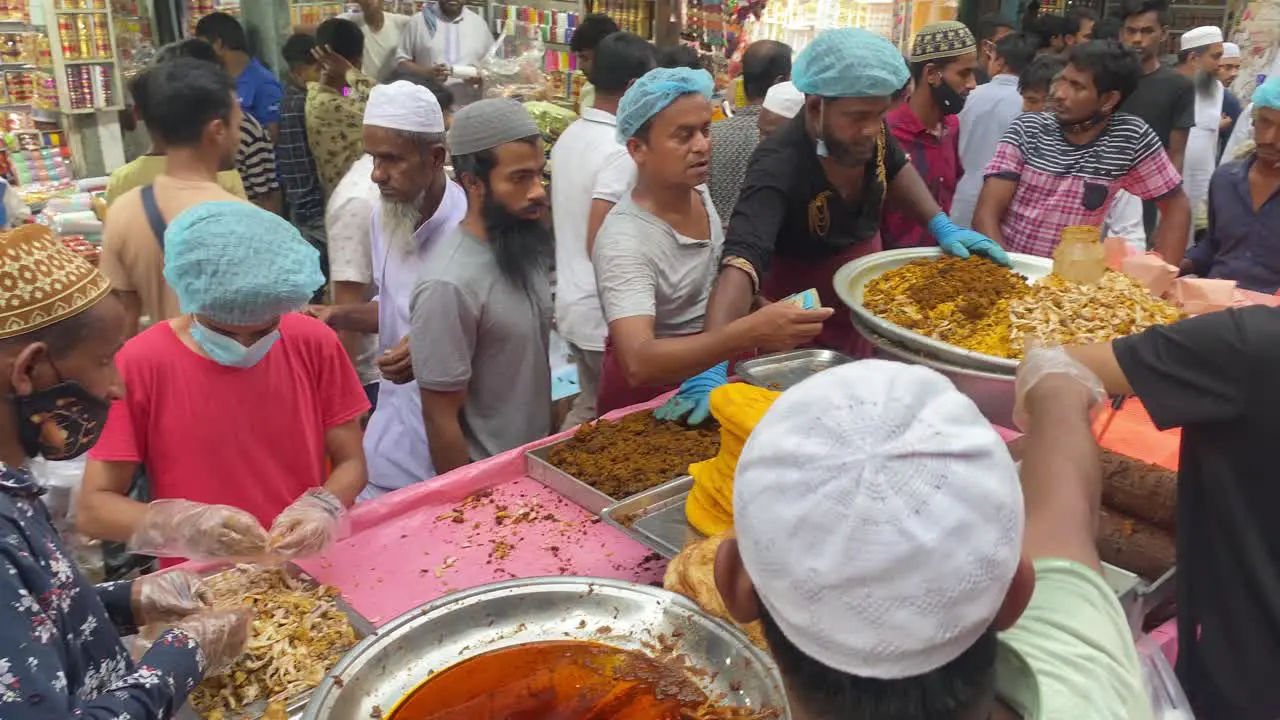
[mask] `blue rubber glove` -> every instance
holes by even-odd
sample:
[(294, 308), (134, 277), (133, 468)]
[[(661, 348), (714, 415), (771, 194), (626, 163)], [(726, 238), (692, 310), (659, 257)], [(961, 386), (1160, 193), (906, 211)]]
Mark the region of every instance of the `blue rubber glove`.
[(723, 362), (683, 382), (675, 395), (654, 412), (654, 417), (659, 420), (682, 422), (690, 426), (697, 426), (707, 421), (710, 416), (709, 394), (713, 390), (727, 383), (728, 362)]
[(976, 231), (955, 225), (945, 213), (940, 212), (928, 223), (928, 229), (945, 253), (961, 258), (968, 258), (972, 252), (1005, 266), (1011, 266), (1011, 261), (1003, 249), (995, 242)]

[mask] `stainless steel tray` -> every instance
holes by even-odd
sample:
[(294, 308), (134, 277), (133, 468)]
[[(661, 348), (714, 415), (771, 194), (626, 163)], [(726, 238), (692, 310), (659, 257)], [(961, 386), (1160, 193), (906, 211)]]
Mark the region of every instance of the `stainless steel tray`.
[[(376, 633), (376, 629), (370, 621), (362, 616), (339, 595), (334, 604), (346, 615), (354, 630), (357, 638), (357, 644)], [(261, 700), (247, 705), (241, 712), (229, 712), (224, 715), (225, 720), (257, 720), (265, 713), (267, 701)], [(286, 712), (290, 718), (300, 717), (315, 690), (308, 690), (290, 699), (286, 707)], [(294, 563), (287, 563), (285, 569), (293, 576), (317, 586), (322, 584)], [(187, 702), (174, 716), (175, 720), (201, 720), (201, 715)], [(210, 578), (222, 573), (209, 574)]]
[(552, 449), (571, 440), (567, 438), (526, 452), (526, 473), (530, 477), (584, 508), (593, 514), (598, 515), (607, 507), (618, 501), (613, 498), (551, 464), (548, 458)]
[(638, 494), (605, 508), (601, 514), (604, 521), (670, 560), (689, 542), (704, 537), (689, 524), (685, 511), (685, 503), (693, 484), (692, 477), (684, 477)]
[(780, 709), (782, 720), (791, 718), (781, 680), (773, 660), (736, 630), (704, 613), (691, 600), (664, 590), (626, 581), (597, 578), (543, 577), (500, 582), (449, 595), (410, 611), (382, 626), (377, 633), (348, 652), (317, 688), (303, 716), (307, 720), (367, 720), (388, 715), (397, 703), (427, 678), (462, 661), (496, 649), (539, 641), (585, 640), (652, 654), (655, 646), (673, 643), (673, 653), (695, 669), (690, 676), (707, 690), (738, 706)]
[(817, 373), (853, 361), (850, 357), (831, 350), (819, 349), (805, 349), (776, 353), (753, 358), (737, 364), (735, 371), (743, 380), (753, 385), (771, 390), (784, 391)]
[[(993, 372), (1014, 372), (1019, 361), (974, 352), (918, 334), (881, 318), (865, 308), (863, 302), (866, 285), (884, 273), (918, 259), (940, 257), (943, 253), (939, 248), (913, 248), (885, 251), (862, 257), (844, 265), (836, 273), (833, 279), (834, 288), (841, 299), (853, 312), (855, 317), (880, 335), (931, 357), (953, 364)], [(1009, 253), (1014, 271), (1026, 276), (1031, 284), (1052, 272), (1052, 260), (1018, 253)]]

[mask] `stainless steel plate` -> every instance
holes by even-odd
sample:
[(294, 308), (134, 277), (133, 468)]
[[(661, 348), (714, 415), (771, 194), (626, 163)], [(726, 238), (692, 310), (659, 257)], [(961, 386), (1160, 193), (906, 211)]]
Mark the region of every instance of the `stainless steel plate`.
[(739, 706), (782, 709), (782, 718), (790, 718), (781, 681), (773, 661), (737, 631), (703, 613), (692, 601), (661, 589), (618, 580), (565, 577), (544, 577), (501, 582), (449, 595), (394, 619), (347, 654), (317, 688), (302, 717), (308, 720), (368, 720), (390, 712), (398, 702), (431, 675), (467, 659), (503, 647), (548, 640), (587, 640), (649, 653), (660, 636), (676, 643), (675, 651), (707, 674), (697, 681)]
[[(918, 259), (942, 257), (943, 252), (937, 248), (913, 248), (885, 251), (862, 257), (843, 266), (836, 272), (833, 280), (834, 288), (841, 299), (853, 312), (855, 317), (881, 336), (915, 350), (927, 356), (960, 366), (995, 372), (1014, 372), (1019, 362), (968, 350), (921, 335), (883, 319), (866, 309), (863, 302), (866, 285), (884, 273)], [(1031, 284), (1052, 272), (1052, 260), (1018, 253), (1009, 253), (1014, 271), (1025, 276)]]
[(850, 357), (831, 350), (821, 349), (806, 349), (776, 353), (750, 359), (737, 364), (735, 371), (743, 380), (753, 385), (767, 389), (781, 391), (786, 390), (817, 373), (853, 361)]
[(584, 508), (594, 515), (599, 515), (604, 508), (617, 501), (613, 498), (551, 464), (549, 454), (553, 448), (570, 441), (572, 437), (531, 450), (526, 453), (526, 473), (530, 477)]
[(704, 537), (688, 523), (685, 508), (685, 503), (693, 485), (692, 477), (686, 477), (638, 494), (605, 508), (601, 515), (606, 522), (641, 543), (669, 559), (675, 556), (689, 542)]

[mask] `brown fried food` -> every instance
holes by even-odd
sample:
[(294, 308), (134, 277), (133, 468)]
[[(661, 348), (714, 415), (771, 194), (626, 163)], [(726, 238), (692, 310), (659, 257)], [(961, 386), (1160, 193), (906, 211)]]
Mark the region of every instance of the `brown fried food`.
[(669, 564), (664, 579), (664, 588), (688, 597), (707, 613), (717, 618), (733, 624), (743, 631), (758, 648), (768, 651), (768, 645), (763, 633), (763, 628), (759, 620), (743, 626), (731, 617), (715, 584), (714, 573), (715, 560), (719, 547), (731, 534), (727, 533), (688, 543)]
[(1159, 578), (1176, 563), (1176, 545), (1173, 535), (1151, 524), (1105, 508), (1100, 509), (1098, 532), (1096, 538), (1100, 559), (1104, 562), (1136, 574), (1149, 582)]
[(969, 350), (999, 357), (1011, 357), (1008, 303), (1030, 292), (1026, 278), (1000, 265), (976, 256), (964, 259), (947, 257), (917, 260), (885, 273), (867, 284), (863, 299), (864, 307), (884, 319), (914, 332)]
[(699, 428), (689, 428), (677, 423), (656, 420), (651, 411), (630, 414), (617, 421), (604, 421), (583, 425), (569, 441), (556, 446), (549, 452), (548, 459), (552, 465), (599, 490), (612, 498), (620, 500), (688, 473), (688, 465), (716, 456), (720, 443), (718, 426), (713, 423)]
[(1159, 466), (1149, 464), (1103, 449), (1102, 454), (1103, 490), (1102, 501), (1105, 507), (1146, 522), (1172, 533), (1177, 530), (1177, 478), (1175, 472)]

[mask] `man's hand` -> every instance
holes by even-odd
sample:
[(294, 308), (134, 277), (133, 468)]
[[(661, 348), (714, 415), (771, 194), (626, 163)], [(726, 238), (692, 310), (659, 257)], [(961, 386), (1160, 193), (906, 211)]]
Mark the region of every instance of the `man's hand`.
[(428, 73), (428, 78), (437, 82), (443, 83), (450, 77), (451, 73), (450, 65), (444, 64), (437, 64), (430, 67)]
[(833, 310), (829, 308), (806, 310), (792, 303), (782, 301), (766, 305), (750, 315), (745, 320), (750, 326), (751, 337), (755, 346), (766, 353), (792, 349), (815, 338), (822, 331), (822, 323), (833, 314)]
[(376, 359), (376, 363), (383, 377), (396, 384), (405, 384), (413, 380), (413, 372), (412, 361), (409, 348), (409, 339), (407, 335), (393, 348), (388, 350)]
[(939, 212), (929, 223), (928, 229), (945, 253), (962, 258), (975, 254), (985, 257), (996, 263), (1006, 266), (1011, 266), (1011, 262), (1004, 250), (999, 244), (977, 231), (957, 226), (943, 213)]
[(1030, 426), (1030, 418), (1041, 403), (1058, 404), (1080, 402), (1086, 411), (1095, 408), (1106, 396), (1101, 380), (1091, 371), (1073, 358), (1061, 347), (1030, 347), (1026, 352), (1023, 360), (1018, 369), (1015, 384), (1016, 397), (1013, 418), (1018, 428), (1027, 431)]
[(329, 326), (334, 327), (333, 323), (336, 312), (336, 306), (311, 304), (306, 306), (302, 312), (306, 315), (317, 319)]
[(315, 46), (311, 52), (316, 61), (321, 65), (322, 71), (334, 80), (345, 78), (347, 73), (355, 67), (346, 59), (334, 52), (329, 45)]
[(1233, 121), (1229, 116), (1224, 113), (1221, 115), (1220, 126), (1220, 131), (1224, 131), (1228, 130), (1231, 126)]
[(132, 603), (136, 625), (140, 626), (155, 623), (178, 621), (190, 615), (210, 609), (212, 597), (210, 591), (199, 576), (187, 570), (172, 570), (167, 572), (146, 575), (134, 581), (132, 588)]

